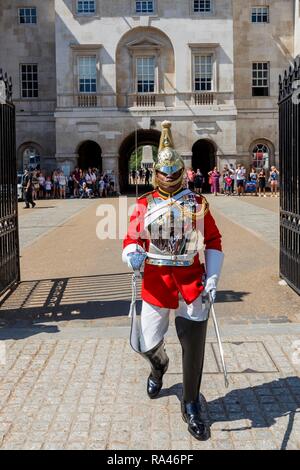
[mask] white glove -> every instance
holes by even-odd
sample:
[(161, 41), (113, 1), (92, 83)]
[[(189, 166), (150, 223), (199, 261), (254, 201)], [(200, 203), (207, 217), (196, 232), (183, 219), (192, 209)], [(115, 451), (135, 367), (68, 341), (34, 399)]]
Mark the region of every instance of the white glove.
[(210, 293), (212, 302), (215, 302), (216, 299), (217, 285), (221, 272), (224, 258), (224, 253), (217, 250), (210, 249), (205, 250), (206, 272), (207, 277), (204, 291), (208, 296)]
[(126, 259), (127, 257), (127, 264), (128, 268), (133, 269), (132, 265), (131, 264), (131, 258), (127, 255)]
[(129, 244), (123, 249), (122, 256), (122, 261), (127, 264), (130, 269), (133, 269), (133, 267), (131, 263), (131, 259), (128, 255), (135, 252), (145, 253), (145, 251), (142, 247), (137, 244)]
[(216, 299), (217, 287), (217, 280), (215, 276), (213, 276), (206, 280), (206, 282), (204, 291), (208, 296), (210, 293), (212, 302), (214, 303)]

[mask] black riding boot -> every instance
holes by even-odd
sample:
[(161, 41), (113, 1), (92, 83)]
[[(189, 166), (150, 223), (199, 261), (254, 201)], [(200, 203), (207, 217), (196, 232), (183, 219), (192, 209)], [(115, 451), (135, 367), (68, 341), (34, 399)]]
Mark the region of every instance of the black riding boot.
[(164, 344), (162, 340), (158, 345), (149, 351), (140, 354), (151, 363), (151, 372), (148, 378), (147, 383), (147, 391), (148, 395), (151, 399), (156, 398), (162, 388), (163, 382), (162, 380), (163, 376), (168, 369), (169, 359), (165, 351)]
[(199, 398), (200, 387), (201, 383), (204, 359), (206, 334), (207, 328), (207, 320), (199, 322), (186, 319), (178, 316), (175, 321), (178, 338), (179, 338), (182, 348), (183, 382), (183, 398), (181, 407), (183, 420), (188, 424), (188, 430), (197, 440), (207, 440), (210, 436), (210, 432), (209, 428), (204, 422), (201, 417), (201, 412)]

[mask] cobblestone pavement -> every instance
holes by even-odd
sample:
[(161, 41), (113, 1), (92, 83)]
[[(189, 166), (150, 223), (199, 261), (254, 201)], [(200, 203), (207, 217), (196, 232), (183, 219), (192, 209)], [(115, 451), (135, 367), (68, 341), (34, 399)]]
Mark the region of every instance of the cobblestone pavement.
[(234, 332), (229, 328), (223, 330), (227, 363), (230, 376), (230, 387), (225, 390), (215, 340), (210, 327), (208, 338), (207, 350), (202, 392), (206, 399), (202, 399), (205, 418), (211, 423), (212, 439), (206, 442), (198, 442), (190, 436), (180, 416), (181, 374), (180, 347), (172, 329), (167, 339), (167, 349), (171, 362), (160, 398), (150, 401), (144, 389), (149, 367), (143, 359), (131, 351), (128, 342), (128, 328), (60, 328), (56, 324), (31, 328), (4, 328), (0, 330), (0, 380), (0, 449), (177, 449), (300, 449), (300, 373), (299, 355), (295, 351), (300, 330), (300, 325), (289, 326), (277, 325), (261, 327), (261, 336), (248, 326), (236, 326)]

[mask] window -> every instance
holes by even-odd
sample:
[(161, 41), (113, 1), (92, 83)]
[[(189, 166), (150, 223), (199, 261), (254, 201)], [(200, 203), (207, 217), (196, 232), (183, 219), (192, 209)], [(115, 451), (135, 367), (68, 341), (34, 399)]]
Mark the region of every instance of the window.
[(154, 13), (154, 0), (149, 0), (151, 1), (136, 1), (135, 3), (136, 7), (135, 5), (136, 14), (137, 13), (141, 14)]
[(252, 64), (252, 96), (269, 96), (269, 63), (264, 63), (258, 62)]
[(212, 10), (212, 1), (210, 0), (194, 0), (193, 3), (193, 11), (196, 13), (210, 13)]
[(37, 11), (35, 7), (31, 8), (20, 8), (19, 11), (19, 20), (20, 24), (36, 24), (37, 22)]
[(269, 161), (270, 151), (267, 145), (259, 143), (258, 142), (253, 149), (253, 154), (252, 152), (253, 160), (253, 167), (260, 169), (264, 168), (267, 169), (269, 168)]
[(252, 10), (252, 23), (268, 23), (269, 21), (269, 7), (253, 7)]
[(38, 68), (37, 64), (21, 64), (21, 94), (22, 98), (38, 98)]
[(35, 146), (31, 145), (31, 146), (26, 148), (23, 153), (23, 167), (28, 169), (33, 170), (39, 167), (40, 163), (40, 156), (39, 152)]
[(213, 59), (212, 55), (194, 55), (194, 91), (212, 91), (213, 77)]
[(79, 93), (96, 93), (97, 89), (97, 79), (96, 56), (85, 56), (83, 57), (79, 57), (78, 60), (79, 74), (78, 72), (79, 80)]
[(136, 59), (136, 66), (137, 70), (136, 74), (137, 80), (137, 93), (153, 93), (155, 90), (155, 57), (141, 57)]
[(84, 14), (95, 13), (95, 1), (93, 0), (81, 0), (77, 1), (77, 13), (80, 14)]

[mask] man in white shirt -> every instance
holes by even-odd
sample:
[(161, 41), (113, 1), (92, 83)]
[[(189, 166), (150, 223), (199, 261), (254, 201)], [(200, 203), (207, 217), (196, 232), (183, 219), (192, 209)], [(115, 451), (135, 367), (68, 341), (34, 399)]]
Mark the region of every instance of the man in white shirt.
[(237, 191), (239, 196), (242, 194), (244, 194), (244, 188), (246, 171), (244, 167), (241, 167), (243, 166), (239, 164), (237, 167), (236, 172), (236, 177)]

